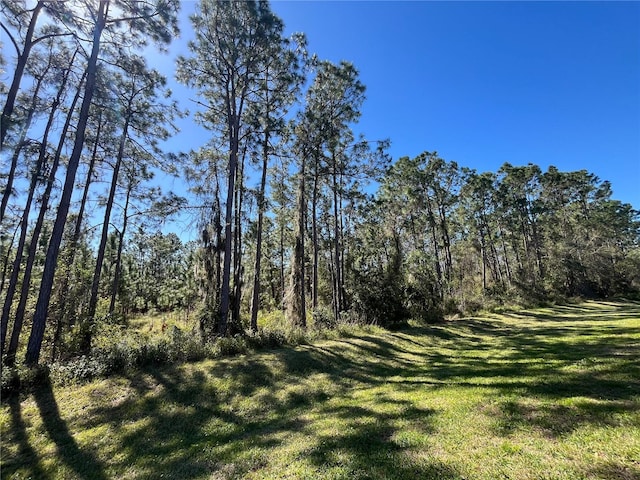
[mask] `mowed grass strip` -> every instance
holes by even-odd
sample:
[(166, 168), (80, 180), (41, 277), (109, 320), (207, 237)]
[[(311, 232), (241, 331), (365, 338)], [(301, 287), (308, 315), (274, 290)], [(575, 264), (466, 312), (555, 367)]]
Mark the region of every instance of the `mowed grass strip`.
[(2, 405), (0, 416), (2, 431), (2, 478), (157, 479), (297, 478), (320, 479), (640, 479), (640, 303), (590, 302), (581, 304), (451, 321), (444, 324), (395, 332), (370, 330), (360, 336), (247, 356), (146, 370), (126, 377), (116, 377), (76, 387), (44, 387), (24, 400), (11, 399)]

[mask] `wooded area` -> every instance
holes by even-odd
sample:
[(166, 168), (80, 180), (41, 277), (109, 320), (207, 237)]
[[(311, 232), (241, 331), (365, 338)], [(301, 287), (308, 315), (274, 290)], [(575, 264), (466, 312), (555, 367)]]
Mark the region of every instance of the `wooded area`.
[[(633, 207), (612, 198), (611, 185), (585, 170), (565, 172), (553, 167), (503, 165), (497, 172), (477, 172), (427, 151), (415, 158), (389, 159), (386, 139), (369, 139), (354, 132), (366, 94), (356, 67), (349, 62), (332, 63), (310, 54), (304, 34), (285, 37), (283, 24), (266, 3), (201, 0), (191, 21), (195, 34), (189, 54), (177, 60), (176, 75), (197, 97), (195, 117), (210, 133), (199, 148), (179, 154), (164, 152), (162, 142), (175, 133), (175, 121), (193, 106), (176, 103), (164, 77), (146, 63), (145, 48), (164, 48), (177, 34), (178, 0), (73, 2), (4, 0), (1, 7), (0, 25), (10, 42), (3, 46), (0, 67), (11, 74), (11, 84), (0, 84), (4, 104), (1, 121), (2, 177), (0, 252), (1, 349), (4, 365), (46, 363), (90, 354), (97, 323), (125, 324), (132, 315), (152, 311), (181, 311), (197, 319), (197, 337), (205, 343), (220, 337), (259, 331), (262, 313), (284, 311), (290, 326), (329, 328), (345, 321), (390, 325), (411, 318), (435, 322), (448, 315), (513, 304), (531, 305), (570, 297), (603, 297), (637, 293), (640, 286), (640, 216)], [(167, 217), (196, 216), (199, 240), (187, 242), (160, 228)], [(160, 188), (164, 175), (182, 176), (191, 188), (187, 199)]]

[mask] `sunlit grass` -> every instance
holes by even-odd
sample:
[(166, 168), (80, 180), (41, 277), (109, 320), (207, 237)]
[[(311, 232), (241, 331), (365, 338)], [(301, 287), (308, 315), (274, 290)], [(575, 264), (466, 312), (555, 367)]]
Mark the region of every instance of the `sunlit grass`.
[(361, 335), (251, 355), (152, 369), (74, 387), (60, 388), (45, 386), (21, 402), (11, 398), (0, 410), (2, 433), (2, 478), (184, 478), (463, 479), (539, 479), (640, 479), (640, 304), (589, 301), (588, 303), (450, 321), (444, 324), (392, 332), (372, 330)]

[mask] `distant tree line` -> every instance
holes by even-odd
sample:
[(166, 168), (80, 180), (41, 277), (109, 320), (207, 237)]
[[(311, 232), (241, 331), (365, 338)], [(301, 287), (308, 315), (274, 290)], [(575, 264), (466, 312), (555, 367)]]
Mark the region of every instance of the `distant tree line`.
[[(191, 20), (195, 36), (188, 55), (178, 58), (176, 77), (198, 94), (195, 118), (211, 133), (200, 148), (181, 155), (164, 153), (160, 142), (175, 133), (174, 121), (185, 114), (166, 88), (166, 79), (146, 64), (142, 49), (155, 45), (161, 49), (177, 35), (178, 0), (112, 1), (4, 0), (1, 7), (0, 25), (9, 41), (2, 49), (1, 67), (12, 73), (10, 85), (3, 84), (0, 259), (1, 343), (4, 364), (13, 365), (20, 350), (28, 365), (39, 362), (44, 347), (48, 360), (90, 353), (96, 323), (121, 319), (138, 312), (184, 310), (197, 319), (202, 340), (260, 329), (260, 312), (282, 310), (291, 324), (305, 329), (308, 320), (327, 327), (346, 320), (388, 324), (412, 317), (436, 321), (445, 315), (503, 304), (547, 301), (572, 296), (607, 296), (637, 291), (640, 281), (640, 224), (637, 210), (611, 198), (611, 186), (585, 171), (563, 172), (553, 167), (503, 165), (498, 172), (479, 173), (429, 153), (390, 162), (385, 139), (369, 140), (353, 132), (366, 94), (356, 68), (348, 62), (333, 63), (309, 54), (304, 34), (285, 37), (283, 24), (266, 2), (201, 0)], [(185, 243), (175, 234), (162, 234), (159, 227), (170, 215), (197, 211), (198, 241)], [(158, 188), (157, 172), (182, 175), (190, 185), (190, 201)]]

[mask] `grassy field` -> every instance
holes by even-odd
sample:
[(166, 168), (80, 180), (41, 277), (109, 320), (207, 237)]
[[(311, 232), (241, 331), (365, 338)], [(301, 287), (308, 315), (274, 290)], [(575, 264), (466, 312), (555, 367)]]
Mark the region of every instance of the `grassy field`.
[(584, 304), (457, 320), (430, 327), (416, 327), (398, 332), (374, 331), (355, 337), (240, 357), (153, 369), (71, 388), (45, 386), (24, 400), (8, 399), (0, 409), (2, 478), (156, 479), (297, 478), (326, 479), (640, 479), (640, 303), (590, 302)]

